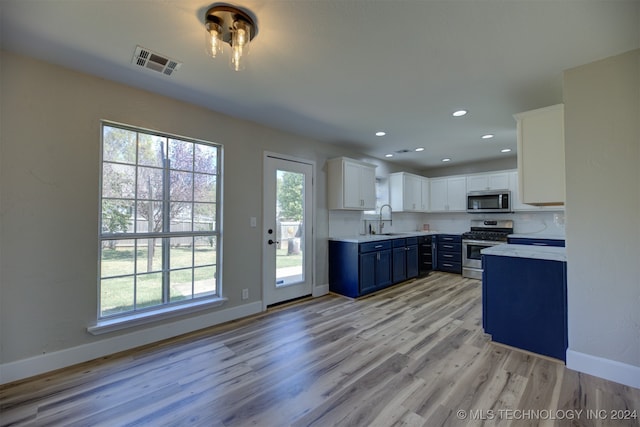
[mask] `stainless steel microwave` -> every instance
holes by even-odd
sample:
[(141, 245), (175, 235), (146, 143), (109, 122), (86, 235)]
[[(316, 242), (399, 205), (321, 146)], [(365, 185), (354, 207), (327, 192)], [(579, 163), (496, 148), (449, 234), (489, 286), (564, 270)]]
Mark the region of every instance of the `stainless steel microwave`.
[(467, 212), (472, 213), (490, 213), (511, 212), (511, 192), (508, 190), (487, 190), (485, 191), (473, 191), (467, 193)]

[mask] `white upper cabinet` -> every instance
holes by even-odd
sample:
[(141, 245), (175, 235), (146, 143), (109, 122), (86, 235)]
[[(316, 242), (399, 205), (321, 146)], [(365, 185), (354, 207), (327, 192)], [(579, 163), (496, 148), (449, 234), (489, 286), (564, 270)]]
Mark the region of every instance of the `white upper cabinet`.
[(374, 210), (376, 205), (375, 184), (375, 171), (376, 165), (343, 157), (332, 159), (327, 161), (328, 191), (328, 209), (363, 210)]
[(509, 174), (506, 172), (493, 172), (491, 173), (487, 173), (468, 175), (466, 179), (466, 191), (479, 191), (492, 190), (509, 189)]
[(429, 211), (430, 195), (430, 180), (426, 177), (422, 177), (421, 184), (421, 203), (422, 201), (421, 210), (423, 213)]
[(430, 185), (430, 212), (457, 211), (466, 211), (466, 176), (457, 176), (455, 177), (433, 178), (429, 179)]
[(513, 211), (538, 211), (543, 210), (560, 211), (564, 210), (564, 206), (558, 205), (548, 205), (544, 206), (528, 204), (522, 202), (519, 196), (519, 187), (518, 170), (508, 172), (509, 178), (509, 187), (508, 187), (511, 192), (511, 206)]
[(447, 211), (448, 201), (447, 178), (430, 178), (430, 211), (434, 212), (443, 211)]
[(511, 207), (513, 211), (519, 211), (536, 210), (540, 208), (532, 205), (523, 204), (520, 200), (519, 194), (518, 173), (517, 171), (513, 171), (509, 173), (509, 188), (511, 192)]
[(448, 178), (448, 183), (447, 187), (448, 193), (448, 205), (450, 211), (466, 211), (466, 203), (467, 205), (466, 197), (467, 193), (466, 184), (466, 177), (462, 176), (460, 177), (454, 177)]
[(517, 139), (519, 183), (519, 193), (522, 203), (538, 205), (562, 205), (565, 201), (565, 165), (564, 142), (564, 108), (562, 104), (521, 113), (513, 116), (517, 121)]
[(424, 212), (428, 209), (429, 189), (428, 178), (404, 172), (389, 174), (389, 181), (390, 203), (394, 211), (417, 212)]

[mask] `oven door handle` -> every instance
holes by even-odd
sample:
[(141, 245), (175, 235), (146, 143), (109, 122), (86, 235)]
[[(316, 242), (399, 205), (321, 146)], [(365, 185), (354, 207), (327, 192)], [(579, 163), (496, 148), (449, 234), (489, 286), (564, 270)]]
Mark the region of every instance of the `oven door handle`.
[(464, 244), (480, 245), (489, 246), (494, 246), (508, 243), (505, 241), (491, 241), (473, 240), (469, 240), (463, 239), (462, 242)]

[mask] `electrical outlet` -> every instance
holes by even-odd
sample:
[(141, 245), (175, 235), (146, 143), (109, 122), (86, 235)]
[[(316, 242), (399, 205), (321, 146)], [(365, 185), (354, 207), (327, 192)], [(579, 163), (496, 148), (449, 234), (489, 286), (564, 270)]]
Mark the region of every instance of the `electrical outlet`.
[(249, 298), (249, 290), (245, 288), (246, 289), (242, 289), (242, 300), (245, 300)]

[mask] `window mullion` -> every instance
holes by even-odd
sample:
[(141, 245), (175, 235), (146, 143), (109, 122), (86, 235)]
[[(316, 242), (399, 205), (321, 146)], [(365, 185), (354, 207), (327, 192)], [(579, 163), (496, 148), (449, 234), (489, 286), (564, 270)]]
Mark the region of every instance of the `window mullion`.
[[(217, 165), (221, 149), (215, 144), (187, 139), (174, 139), (169, 135), (105, 122), (102, 127), (101, 156), (98, 301), (98, 315), (100, 319), (122, 317), (140, 312), (152, 312), (163, 306), (188, 305), (187, 300), (194, 300), (197, 290), (199, 299), (215, 298), (220, 296), (220, 190), (220, 171)], [(197, 200), (201, 188), (207, 192), (213, 189), (201, 187), (212, 180), (205, 175), (214, 175), (215, 200)], [(206, 244), (196, 253), (196, 243), (200, 239), (211, 239), (213, 248)], [(202, 284), (196, 289), (196, 265), (200, 268)], [(196, 165), (199, 159), (213, 162), (200, 169)], [(161, 249), (161, 253), (153, 261), (154, 248)], [(139, 221), (145, 213), (148, 208), (149, 214), (147, 221)], [(189, 292), (187, 269), (191, 274), (191, 287)], [(203, 227), (196, 227), (196, 220), (203, 220)], [(183, 247), (187, 240), (191, 241), (190, 250)], [(181, 213), (173, 218), (173, 206)], [(196, 187), (196, 177), (201, 177), (200, 186)], [(196, 201), (203, 210), (195, 211)], [(190, 156), (191, 168), (185, 165)], [(179, 181), (180, 185), (172, 184), (172, 179)]]
[[(196, 162), (196, 148), (195, 143), (193, 146), (191, 164), (191, 197), (190, 201), (191, 205), (191, 232), (195, 231), (195, 192), (196, 182), (195, 178)], [(195, 265), (195, 236), (191, 240), (191, 272), (192, 276), (191, 287), (191, 298), (193, 298), (195, 294), (195, 272), (196, 274)]]
[[(165, 139), (164, 143), (164, 147), (166, 147), (163, 160), (163, 188), (162, 192), (163, 198), (163, 210), (162, 214), (163, 218), (163, 233), (168, 233), (170, 230), (170, 162), (168, 154), (168, 139)], [(170, 237), (162, 237), (162, 252), (163, 256), (162, 260), (163, 282), (163, 301), (166, 305), (170, 300)]]
[[(135, 134), (135, 165), (134, 188), (133, 215), (133, 227), (134, 233), (137, 232), (138, 204), (138, 190), (139, 168), (139, 158), (140, 136), (137, 131)], [(133, 259), (134, 263), (133, 270), (134, 274), (133, 275), (134, 290), (133, 295), (133, 311), (137, 310), (138, 279), (137, 268), (138, 263), (137, 260), (137, 240), (134, 240), (134, 252)]]

